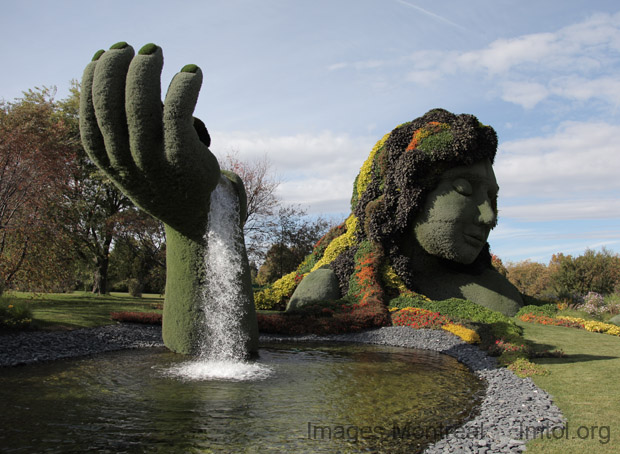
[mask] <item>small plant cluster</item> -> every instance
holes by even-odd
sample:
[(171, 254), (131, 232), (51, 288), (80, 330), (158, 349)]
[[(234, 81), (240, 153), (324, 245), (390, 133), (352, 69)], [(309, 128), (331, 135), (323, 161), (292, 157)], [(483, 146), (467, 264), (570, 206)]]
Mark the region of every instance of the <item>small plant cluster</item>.
[(392, 314), (392, 324), (399, 326), (408, 326), (414, 329), (422, 329), (426, 328), (433, 329), (438, 329), (447, 323), (451, 323), (450, 319), (438, 313), (423, 309), (411, 307), (408, 307), (403, 309), (399, 310)]
[(582, 329), (592, 332), (602, 333), (611, 335), (620, 336), (620, 327), (616, 325), (593, 320), (587, 320), (582, 318), (566, 316), (549, 317), (544, 315), (538, 315), (531, 313), (526, 313), (519, 316), (519, 319), (525, 322), (535, 323), (554, 326), (559, 326)]
[(111, 312), (109, 317), (113, 320), (123, 323), (135, 323), (146, 324), (161, 325), (162, 321), (162, 313), (146, 312)]
[(32, 321), (32, 313), (29, 307), (22, 303), (17, 303), (3, 298), (0, 301), (0, 329), (6, 329), (17, 330), (29, 328)]
[(618, 314), (620, 311), (620, 305), (611, 303), (607, 304), (603, 296), (596, 292), (590, 292), (583, 297), (583, 303), (575, 308), (581, 310), (593, 316), (599, 316), (607, 313), (614, 315)]
[(493, 311), (470, 301), (456, 298), (440, 301), (432, 301), (422, 295), (412, 293), (408, 295), (402, 295), (390, 301), (390, 307), (402, 308), (407, 306), (416, 307), (436, 312), (470, 328), (473, 328), (481, 339), (481, 343), (485, 349), (498, 338), (513, 339), (521, 339), (522, 329), (510, 318), (498, 312)]
[(559, 309), (557, 304), (549, 303), (548, 304), (538, 305), (525, 305), (517, 312), (516, 316), (519, 317), (526, 314), (530, 314), (549, 317), (555, 317)]
[(509, 342), (502, 338), (503, 339), (497, 339), (493, 345), (489, 347), (489, 354), (493, 356), (499, 356), (504, 353), (517, 353), (522, 354), (526, 356), (530, 354), (530, 347), (524, 343), (520, 344), (516, 344)]
[(518, 376), (522, 378), (530, 377), (536, 375), (547, 375), (550, 373), (549, 370), (542, 366), (536, 364), (532, 362), (525, 358), (518, 358), (511, 363), (506, 367)]

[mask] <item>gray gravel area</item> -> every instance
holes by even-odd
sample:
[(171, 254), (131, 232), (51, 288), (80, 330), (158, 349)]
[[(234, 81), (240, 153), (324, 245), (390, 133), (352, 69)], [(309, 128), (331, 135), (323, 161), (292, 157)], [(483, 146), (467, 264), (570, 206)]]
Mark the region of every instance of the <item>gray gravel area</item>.
[[(440, 330), (416, 330), (406, 327), (387, 327), (360, 333), (322, 336), (289, 336), (261, 335), (261, 341), (316, 341), (353, 342), (426, 349), (450, 355), (466, 365), (479, 377), (485, 380), (487, 385), (485, 396), (478, 415), (449, 435), (425, 450), (425, 454), (454, 453), (473, 453), (480, 454), (503, 453), (519, 453), (525, 451), (525, 442), (545, 430), (564, 426), (564, 420), (561, 412), (553, 403), (550, 395), (536, 386), (531, 379), (521, 379), (505, 368), (497, 368), (495, 359), (488, 356), (476, 347), (468, 344), (451, 334)], [(0, 366), (13, 366), (70, 357), (89, 355), (121, 349), (163, 346), (160, 327), (135, 324), (119, 324), (95, 328), (61, 332), (23, 332), (0, 335)]]
[(83, 356), (122, 349), (163, 346), (160, 327), (156, 326), (140, 324), (117, 324), (95, 328), (81, 329), (69, 331), (59, 331), (49, 332), (37, 331), (31, 332), (25, 331), (0, 335), (0, 366), (14, 366), (72, 357)]

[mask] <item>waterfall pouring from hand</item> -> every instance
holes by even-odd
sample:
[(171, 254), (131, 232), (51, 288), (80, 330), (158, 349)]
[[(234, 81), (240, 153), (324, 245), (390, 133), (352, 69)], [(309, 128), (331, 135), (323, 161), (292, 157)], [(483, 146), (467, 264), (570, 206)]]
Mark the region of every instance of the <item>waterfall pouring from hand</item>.
[(242, 331), (241, 322), (244, 305), (242, 299), (246, 297), (243, 292), (240, 272), (243, 258), (242, 253), (239, 249), (239, 237), (243, 234), (240, 227), (238, 198), (231, 188), (221, 182), (211, 195), (211, 207), (209, 215), (207, 238), (208, 247), (205, 256), (206, 284), (201, 298), (204, 310), (204, 338), (201, 342), (199, 358), (220, 361), (242, 361), (247, 353), (244, 349), (248, 336)]
[(263, 364), (245, 361), (248, 354), (246, 347), (248, 334), (243, 331), (242, 322), (247, 295), (243, 290), (241, 271), (245, 259), (243, 236), (239, 215), (239, 200), (235, 188), (227, 178), (222, 177), (218, 185), (211, 195), (208, 226), (205, 238), (208, 245), (204, 257), (205, 274), (206, 278), (201, 294), (202, 316), (197, 322), (203, 324), (198, 349), (198, 360), (186, 363), (174, 369), (173, 373), (189, 379), (224, 379), (241, 380), (266, 378), (272, 370)]

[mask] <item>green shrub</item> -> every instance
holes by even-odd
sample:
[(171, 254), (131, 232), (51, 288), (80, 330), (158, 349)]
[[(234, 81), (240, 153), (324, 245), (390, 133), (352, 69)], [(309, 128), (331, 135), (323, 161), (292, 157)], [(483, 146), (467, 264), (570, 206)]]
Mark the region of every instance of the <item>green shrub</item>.
[(139, 298), (142, 297), (142, 286), (138, 279), (132, 278), (126, 280), (128, 292), (130, 296)]
[(20, 302), (15, 302), (5, 298), (0, 298), (0, 329), (25, 329), (29, 327), (32, 321), (32, 313), (28, 305)]
[(516, 358), (512, 363), (508, 365), (508, 369), (514, 372), (518, 376), (522, 378), (530, 377), (534, 375), (548, 375), (549, 371), (544, 367), (536, 364), (532, 362), (525, 358)]
[(422, 307), (419, 305), (429, 301), (428, 299), (422, 296), (417, 294), (411, 295), (401, 295), (397, 297), (390, 300), (389, 304), (389, 308), (394, 308), (403, 309), (407, 307)]
[(554, 304), (546, 304), (541, 306), (535, 305), (528, 305), (524, 306), (520, 309), (516, 315), (516, 318), (526, 314), (542, 315), (550, 317), (553, 317), (557, 314), (558, 310), (557, 306)]

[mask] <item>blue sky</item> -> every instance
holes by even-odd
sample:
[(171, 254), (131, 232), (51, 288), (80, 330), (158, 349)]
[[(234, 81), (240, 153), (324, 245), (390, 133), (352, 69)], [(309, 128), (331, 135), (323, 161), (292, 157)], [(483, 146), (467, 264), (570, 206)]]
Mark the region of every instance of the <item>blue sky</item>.
[(10, 101), (34, 86), (57, 86), (59, 99), (66, 96), (71, 79), (78, 79), (94, 52), (122, 40), (138, 48), (151, 41), (164, 49), (163, 87), (187, 63), (199, 64), (206, 77), (195, 114), (206, 122), (213, 139), (212, 151), (221, 157), (233, 151), (247, 161), (267, 155), (283, 181), (278, 192), (285, 202), (303, 204), (310, 212), (344, 219), (347, 214), (353, 179), (376, 141), (399, 124), (413, 119), (438, 106), (457, 113), (471, 113), (496, 129), (500, 142), (495, 168), (500, 188), (500, 223), (488, 239), (494, 252), (507, 262), (529, 259), (546, 263), (556, 251), (579, 256), (586, 248), (620, 250), (620, 5), (617, 1), (525, 0), (434, 0), (321, 0), (87, 1), (0, 0), (0, 63), (0, 98)]

